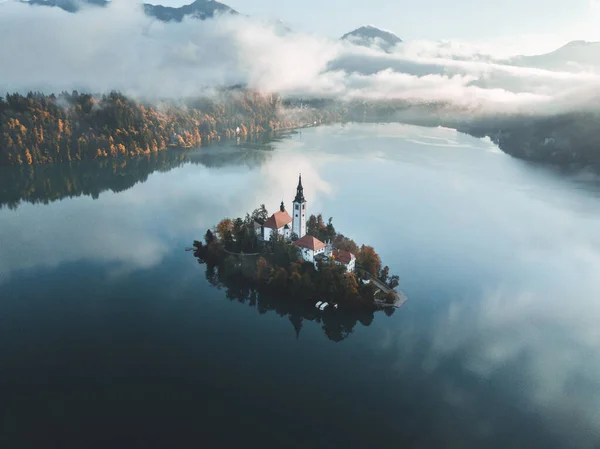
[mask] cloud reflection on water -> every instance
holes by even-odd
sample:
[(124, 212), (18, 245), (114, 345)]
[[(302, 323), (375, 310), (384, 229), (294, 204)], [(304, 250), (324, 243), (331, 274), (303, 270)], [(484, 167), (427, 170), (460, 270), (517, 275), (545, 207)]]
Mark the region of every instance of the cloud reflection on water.
[[(119, 193), (103, 192), (96, 201), (88, 197), (64, 200), (46, 205), (21, 204), (16, 211), (0, 210), (0, 223), (3, 231), (0, 235), (0, 282), (15, 270), (30, 269), (40, 266), (54, 267), (67, 262), (89, 260), (115, 263), (115, 273), (126, 273), (132, 270), (152, 268), (161, 262), (167, 253), (178, 250), (200, 237), (223, 217), (242, 216), (263, 202), (269, 210), (275, 210), (283, 198), (289, 208), (295, 191), (298, 173), (302, 172), (307, 194), (314, 198), (331, 190), (329, 184), (320, 177), (319, 168), (300, 153), (290, 154), (271, 154), (265, 159), (259, 150), (254, 150), (259, 166), (252, 168), (234, 163), (218, 168), (211, 168), (190, 164), (165, 173), (154, 172), (144, 184)], [(199, 150), (208, 154), (220, 151), (220, 147)], [(232, 147), (234, 154), (251, 150)]]
[[(423, 412), (429, 428), (458, 439), (449, 442), (466, 440), (467, 427), (479, 443), (489, 438), (509, 444), (511, 432), (546, 430), (564, 447), (591, 448), (600, 440), (600, 301), (600, 218), (596, 177), (588, 174), (572, 178), (489, 152), (490, 144), (444, 129), (424, 129), (399, 125), (373, 126), (349, 125), (314, 129), (278, 144), (279, 149), (256, 166), (237, 165), (208, 168), (190, 164), (169, 172), (152, 174), (147, 182), (120, 193), (102, 193), (99, 199), (77, 198), (40, 206), (23, 205), (15, 211), (0, 210), (0, 274), (88, 259), (110, 262), (134, 269), (156, 268), (170, 251), (180, 251), (223, 216), (241, 216), (252, 206), (263, 201), (271, 211), (284, 199), (288, 205), (294, 193), (298, 172), (302, 171), (310, 212), (322, 211), (332, 215), (340, 231), (376, 247), (395, 272), (399, 271), (410, 302), (384, 324), (376, 319), (369, 329), (368, 347), (372, 347), (375, 333), (380, 332), (378, 356), (389, 356), (397, 375), (408, 387), (399, 386), (390, 394), (422, 396), (424, 389), (441, 401), (436, 411)], [(408, 139), (429, 137), (457, 145), (452, 147), (413, 145)]]

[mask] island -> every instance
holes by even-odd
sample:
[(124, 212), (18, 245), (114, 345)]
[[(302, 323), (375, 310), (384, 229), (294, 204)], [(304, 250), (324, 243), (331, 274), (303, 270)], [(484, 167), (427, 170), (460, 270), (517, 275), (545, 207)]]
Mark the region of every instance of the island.
[(242, 285), (247, 292), (271, 293), (286, 296), (291, 301), (304, 301), (320, 311), (357, 310), (378, 310), (400, 307), (407, 299), (405, 295), (395, 290), (399, 283), (399, 275), (391, 275), (388, 266), (382, 266), (381, 258), (371, 246), (364, 245), (358, 246), (354, 241), (335, 230), (331, 218), (325, 223), (321, 214), (308, 216), (306, 200), (300, 174), (290, 214), (282, 201), (278, 210), (270, 216), (264, 204), (243, 218), (224, 218), (212, 229), (207, 230), (202, 241), (194, 241), (194, 253), (200, 263), (207, 265), (207, 279), (219, 278), (217, 283), (228, 285)]

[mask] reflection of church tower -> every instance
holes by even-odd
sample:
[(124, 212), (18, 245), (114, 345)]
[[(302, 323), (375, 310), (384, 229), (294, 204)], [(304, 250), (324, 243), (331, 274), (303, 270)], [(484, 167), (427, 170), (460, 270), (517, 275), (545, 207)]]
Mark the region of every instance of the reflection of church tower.
[(290, 314), (289, 319), (292, 324), (293, 325), (296, 332), (297, 340), (299, 337), (300, 331), (302, 327), (302, 323), (303, 319), (300, 315)]
[(299, 182), (297, 188), (297, 192), (293, 204), (293, 213), (292, 232), (296, 234), (298, 238), (303, 237), (306, 233), (306, 201), (303, 194), (303, 188), (300, 174), (299, 178)]

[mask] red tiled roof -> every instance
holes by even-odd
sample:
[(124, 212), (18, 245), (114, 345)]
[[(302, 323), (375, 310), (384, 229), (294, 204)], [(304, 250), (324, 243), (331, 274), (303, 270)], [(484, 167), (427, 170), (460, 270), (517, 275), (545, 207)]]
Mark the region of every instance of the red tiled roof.
[(285, 211), (278, 211), (268, 218), (264, 224), (264, 227), (274, 229), (278, 229), (292, 222), (292, 219), (289, 214)]
[(306, 234), (301, 238), (294, 242), (294, 245), (304, 248), (310, 249), (314, 251), (324, 248), (326, 245), (322, 242), (314, 237), (310, 235)]
[(333, 256), (335, 260), (340, 262), (346, 265), (350, 263), (353, 258), (356, 258), (353, 254), (348, 251), (344, 250), (336, 250), (333, 252)]

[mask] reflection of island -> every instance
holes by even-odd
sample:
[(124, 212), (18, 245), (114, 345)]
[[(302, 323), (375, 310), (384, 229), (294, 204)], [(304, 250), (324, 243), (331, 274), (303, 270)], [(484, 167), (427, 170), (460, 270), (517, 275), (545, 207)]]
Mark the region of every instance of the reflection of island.
[[(299, 337), (304, 321), (312, 321), (320, 324), (325, 334), (330, 340), (338, 342), (348, 337), (353, 331), (358, 321), (365, 326), (369, 326), (374, 318), (375, 308), (357, 307), (338, 309), (327, 308), (323, 311), (317, 310), (310, 301), (300, 300), (289, 295), (266, 292), (260, 292), (242, 279), (231, 276), (223, 275), (215, 265), (207, 264), (205, 276), (210, 284), (220, 289), (224, 289), (226, 298), (256, 308), (261, 315), (273, 310), (281, 318), (288, 318), (295, 330), (297, 337)], [(383, 310), (389, 317), (394, 313), (395, 308), (387, 308)], [(200, 258), (199, 263), (205, 263)]]
[(67, 197), (90, 196), (95, 199), (104, 191), (122, 192), (140, 182), (144, 183), (153, 172), (166, 172), (187, 163), (199, 164), (211, 168), (233, 165), (244, 165), (255, 167), (265, 163), (272, 153), (270, 146), (262, 144), (263, 140), (252, 137), (241, 138), (238, 142), (215, 143), (197, 150), (187, 151), (175, 149), (130, 158), (48, 164), (14, 167), (0, 167), (0, 207), (17, 208), (20, 202), (39, 203), (47, 204)]
[[(339, 339), (350, 332), (354, 323), (360, 318), (351, 318), (349, 324), (344, 321), (349, 317), (372, 315), (377, 310), (393, 309), (403, 304), (406, 298), (394, 290), (399, 281), (398, 276), (390, 275), (388, 266), (383, 267), (379, 256), (372, 247), (364, 245), (359, 247), (354, 241), (336, 232), (331, 219), (325, 225), (321, 215), (307, 217), (307, 206), (300, 177), (290, 216), (282, 202), (279, 210), (270, 216), (263, 205), (244, 218), (224, 219), (212, 230), (207, 231), (203, 242), (194, 241), (195, 254), (199, 261), (207, 265), (207, 277), (213, 285), (228, 287), (228, 297), (257, 303), (259, 293), (271, 295), (275, 298), (286, 297), (291, 304), (283, 306), (275, 299), (276, 307), (283, 307), (298, 330), (303, 318), (312, 319), (330, 316), (339, 323), (337, 331), (325, 331)], [(294, 315), (288, 310), (299, 311)]]

